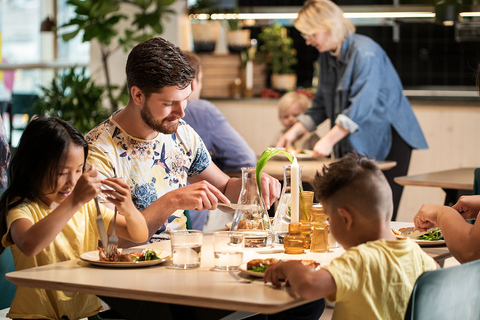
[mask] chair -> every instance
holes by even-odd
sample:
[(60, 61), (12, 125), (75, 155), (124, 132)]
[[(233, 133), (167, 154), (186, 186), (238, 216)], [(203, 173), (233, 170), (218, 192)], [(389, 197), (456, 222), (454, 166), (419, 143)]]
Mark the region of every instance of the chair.
[(417, 280), (414, 286), (406, 312), (405, 320), (426, 320), (430, 319), (441, 320), (464, 319), (480, 319), (480, 260), (475, 260), (458, 266), (426, 272), (421, 275)]
[(480, 195), (480, 168), (476, 168), (474, 171), (474, 183), (473, 190), (472, 194), (475, 195)]
[(35, 94), (12, 94), (11, 101), (7, 109), (7, 113), (9, 114), (10, 134), (10, 146), (12, 146), (13, 136), (13, 131), (18, 130), (22, 131), (26, 126), (15, 126), (13, 119), (15, 115), (27, 115), (28, 117), (27, 123), (35, 114), (35, 104), (39, 97)]
[(4, 252), (0, 256), (0, 286), (1, 290), (0, 295), (0, 310), (10, 307), (12, 301), (16, 291), (16, 288), (14, 284), (10, 282), (5, 279), (5, 274), (9, 272), (15, 271), (15, 267), (14, 265), (12, 253), (10, 248), (6, 248)]

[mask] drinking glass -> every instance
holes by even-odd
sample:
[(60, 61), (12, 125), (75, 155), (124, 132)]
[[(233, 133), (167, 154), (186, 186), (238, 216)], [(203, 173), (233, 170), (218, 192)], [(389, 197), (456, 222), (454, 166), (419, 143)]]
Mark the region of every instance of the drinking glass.
[(211, 270), (219, 271), (237, 270), (243, 261), (244, 232), (234, 231), (218, 231), (213, 233), (214, 262), (214, 268)]
[(201, 249), (202, 245), (203, 235), (202, 231), (194, 230), (176, 230), (170, 232), (171, 239), (172, 261), (173, 263), (171, 267), (177, 269), (188, 269), (200, 267), (201, 261)]

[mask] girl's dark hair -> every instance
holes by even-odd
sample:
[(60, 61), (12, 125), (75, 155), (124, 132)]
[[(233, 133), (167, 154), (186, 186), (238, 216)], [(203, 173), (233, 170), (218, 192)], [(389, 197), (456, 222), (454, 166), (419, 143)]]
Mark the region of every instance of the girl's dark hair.
[[(26, 200), (33, 200), (40, 195), (44, 181), (48, 182), (47, 186), (53, 191), (57, 185), (57, 176), (61, 166), (65, 162), (67, 153), (72, 145), (84, 148), (84, 164), (88, 154), (88, 145), (80, 131), (67, 122), (57, 118), (34, 118), (27, 126), (21, 138), (17, 149), (10, 164), (9, 170), (10, 176), (10, 185), (5, 191), (0, 199), (0, 240), (7, 231), (6, 224), (6, 218), (8, 211), (19, 205)], [(5, 248), (0, 243), (0, 254)]]

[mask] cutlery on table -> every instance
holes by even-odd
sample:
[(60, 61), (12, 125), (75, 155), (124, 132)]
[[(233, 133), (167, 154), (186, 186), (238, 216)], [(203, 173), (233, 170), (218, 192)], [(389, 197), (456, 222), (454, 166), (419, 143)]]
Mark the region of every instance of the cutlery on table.
[(111, 257), (116, 254), (118, 246), (118, 238), (115, 233), (115, 229), (117, 212), (117, 208), (115, 206), (113, 222), (112, 233), (108, 239), (108, 243), (106, 251), (106, 255), (107, 257)]
[(101, 213), (98, 201), (98, 197), (95, 197), (95, 202), (97, 214), (96, 222), (102, 245), (105, 249), (107, 249), (108, 241), (108, 236), (106, 230)]
[(246, 279), (245, 279), (236, 274), (237, 273), (233, 270), (229, 270), (228, 273), (229, 271), (230, 276), (236, 280), (237, 282), (242, 283), (250, 283), (253, 281)]

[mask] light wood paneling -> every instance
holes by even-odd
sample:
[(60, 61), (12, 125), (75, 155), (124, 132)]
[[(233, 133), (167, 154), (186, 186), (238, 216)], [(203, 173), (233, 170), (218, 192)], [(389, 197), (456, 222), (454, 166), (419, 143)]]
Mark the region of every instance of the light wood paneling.
[[(231, 91), (231, 87), (234, 83), (235, 79), (239, 78), (242, 79), (242, 70), (240, 54), (213, 53), (211, 54), (199, 54), (202, 60), (203, 74), (203, 79), (202, 98), (228, 98), (232, 97)], [(266, 84), (266, 68), (265, 64), (254, 63), (253, 72), (253, 96), (260, 96), (262, 90)]]

